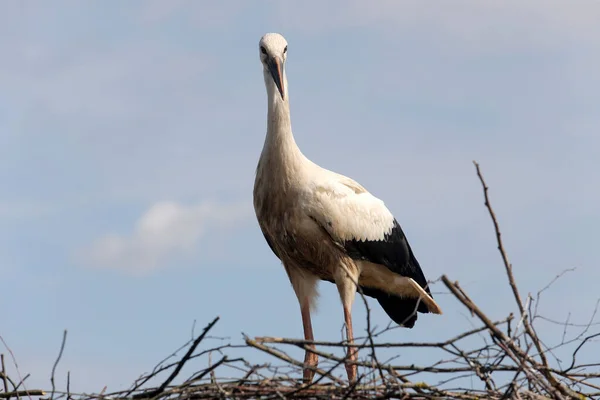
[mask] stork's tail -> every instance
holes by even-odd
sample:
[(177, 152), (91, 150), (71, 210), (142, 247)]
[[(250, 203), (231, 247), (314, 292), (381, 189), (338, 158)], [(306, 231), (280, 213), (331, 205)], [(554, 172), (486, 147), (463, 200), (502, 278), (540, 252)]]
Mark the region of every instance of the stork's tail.
[(371, 297), (376, 298), (383, 309), (391, 319), (399, 325), (408, 328), (413, 328), (418, 317), (418, 312), (423, 313), (427, 313), (442, 314), (442, 310), (429, 293), (413, 280), (409, 278), (416, 293), (414, 297), (402, 297), (389, 294), (381, 290), (365, 287), (361, 287), (364, 294)]

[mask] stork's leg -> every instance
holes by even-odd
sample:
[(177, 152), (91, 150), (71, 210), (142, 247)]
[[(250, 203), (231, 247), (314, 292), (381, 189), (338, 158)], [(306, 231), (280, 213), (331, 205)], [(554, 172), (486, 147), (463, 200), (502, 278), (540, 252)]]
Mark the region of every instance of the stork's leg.
[[(303, 270), (292, 265), (284, 265), (287, 273), (298, 299), (300, 306), (305, 340), (310, 341), (314, 341), (310, 311), (312, 306), (316, 299), (317, 295), (316, 287), (317, 279), (314, 275), (310, 274)], [(306, 366), (316, 368), (318, 364), (318, 355), (307, 350), (305, 354), (304, 362)], [(307, 383), (311, 383), (316, 372), (310, 368), (304, 368), (303, 375), (303, 380)], [(309, 346), (314, 349), (314, 345)]]
[[(314, 341), (310, 312), (310, 300), (306, 297), (301, 303), (301, 310), (304, 333), (305, 340), (310, 341)], [(306, 366), (316, 368), (318, 364), (318, 356), (314, 353), (307, 350), (305, 354), (304, 362)], [(303, 372), (303, 379), (305, 383), (311, 383), (315, 375), (315, 371), (309, 368), (305, 368)], [(313, 345), (308, 346), (313, 349), (315, 348)]]
[(359, 274), (354, 266), (347, 267), (343, 266), (336, 272), (334, 276), (341, 300), (343, 306), (347, 337), (347, 341), (349, 345), (347, 349), (346, 367), (349, 383), (355, 382), (357, 375), (357, 366), (353, 363), (357, 361), (357, 348), (353, 347), (354, 342), (352, 320), (352, 306), (356, 292), (356, 284)]
[(357, 372), (357, 366), (351, 363), (357, 362), (357, 348), (353, 347), (354, 342), (351, 310), (351, 306), (344, 305), (344, 315), (347, 335), (347, 339), (349, 346), (347, 350), (347, 358), (346, 369), (348, 377), (350, 384), (356, 380)]

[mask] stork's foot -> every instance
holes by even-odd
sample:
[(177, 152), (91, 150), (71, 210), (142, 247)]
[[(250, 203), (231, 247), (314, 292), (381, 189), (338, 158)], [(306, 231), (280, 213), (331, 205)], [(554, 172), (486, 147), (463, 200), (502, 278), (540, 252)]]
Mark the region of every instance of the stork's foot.
[[(307, 351), (306, 352), (304, 362), (305, 366), (316, 368), (318, 364), (318, 358), (317, 354)], [(315, 374), (314, 370), (305, 367), (303, 373), (303, 382), (307, 384), (312, 382)]]

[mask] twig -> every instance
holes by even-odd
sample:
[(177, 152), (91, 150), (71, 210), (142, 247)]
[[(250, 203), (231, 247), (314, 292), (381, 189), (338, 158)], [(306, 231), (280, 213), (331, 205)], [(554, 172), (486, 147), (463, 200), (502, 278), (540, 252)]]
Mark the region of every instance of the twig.
[(55, 372), (58, 364), (62, 356), (66, 342), (67, 334), (67, 330), (64, 330), (61, 344), (58, 356), (53, 365), (50, 381), (52, 386), (51, 399), (54, 399), (55, 389)]
[(26, 390), (24, 382), (27, 377), (23, 378), (22, 377), (15, 357), (13, 352), (6, 342), (2, 336), (1, 334), (0, 336), (0, 340), (3, 344), (9, 353), (13, 362), (13, 364), (15, 367), (15, 369), (20, 380), (19, 384), (14, 388), (16, 389), (22, 384)]
[(502, 242), (500, 230), (498, 222), (489, 200), (488, 191), (489, 189), (481, 173), (479, 163), (472, 161), (476, 168), (477, 175), (483, 188), (484, 198), (485, 202), (484, 203), (488, 211), (493, 223), (497, 241), (498, 249), (501, 255), (507, 274), (508, 279), (521, 315), (525, 314), (525, 309), (512, 272), (512, 266), (509, 261)]
[[(375, 343), (371, 346), (378, 348), (387, 348), (410, 347), (414, 348), (419, 347), (442, 347), (448, 345), (472, 335), (476, 334), (488, 329), (488, 326), (483, 326), (462, 333), (454, 337), (442, 342), (403, 342), (393, 343), (389, 342), (381, 343)], [(254, 340), (261, 343), (269, 343), (288, 344), (300, 346), (307, 345), (311, 345), (329, 347), (357, 347), (361, 348), (366, 347), (362, 344), (358, 343), (350, 344), (344, 341), (340, 342), (322, 341), (312, 341), (300, 339), (269, 337), (256, 337)], [(496, 326), (506, 323), (515, 317), (511, 316), (491, 323)]]
[(575, 368), (576, 356), (580, 349), (585, 345), (587, 341), (600, 336), (600, 333), (596, 333), (585, 338), (577, 347), (572, 355), (572, 362), (570, 366), (564, 371), (567, 372)]
[(42, 390), (25, 390), (21, 391), (15, 391), (3, 393), (0, 393), (0, 398), (7, 399), (11, 397), (17, 397), (17, 398), (25, 396), (45, 396), (46, 394), (47, 393)]
[(205, 327), (202, 333), (192, 344), (186, 353), (180, 361), (175, 369), (167, 379), (157, 388), (153, 390), (135, 395), (134, 394), (133, 398), (151, 398), (156, 396), (163, 392), (169, 384), (179, 373), (183, 367), (183, 366), (191, 356), (197, 347), (212, 328), (221, 317), (217, 317)]
[(67, 393), (67, 400), (69, 400), (71, 399), (70, 386), (70, 371), (67, 371), (67, 381), (66, 385)]
[(8, 391), (8, 381), (7, 374), (5, 366), (4, 358), (4, 354), (2, 353), (0, 356), (2, 372), (2, 376), (4, 388), (4, 392), (7, 393)]

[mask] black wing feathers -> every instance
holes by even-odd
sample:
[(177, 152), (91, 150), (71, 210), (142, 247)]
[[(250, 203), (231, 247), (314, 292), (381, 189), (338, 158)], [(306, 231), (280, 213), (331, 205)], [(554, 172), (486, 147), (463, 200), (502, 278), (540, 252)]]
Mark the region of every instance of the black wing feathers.
[(344, 246), (349, 256), (354, 259), (364, 260), (383, 265), (392, 271), (400, 275), (412, 278), (424, 288), (427, 282), (418, 262), (415, 258), (404, 234), (398, 222), (394, 219), (393, 227), (390, 233), (386, 234), (383, 240), (375, 241), (360, 241), (354, 240), (345, 242)]
[[(353, 240), (344, 242), (344, 246), (349, 256), (354, 259), (368, 261), (386, 266), (390, 270), (400, 275), (412, 278), (431, 295), (426, 279), (398, 222), (394, 218), (393, 227), (390, 233), (385, 235), (384, 240), (372, 241), (363, 241)], [(406, 327), (412, 328), (417, 318), (416, 310), (423, 313), (430, 312), (425, 304), (417, 299), (401, 298), (373, 288), (361, 287), (364, 294), (377, 299), (384, 310), (396, 323)]]

